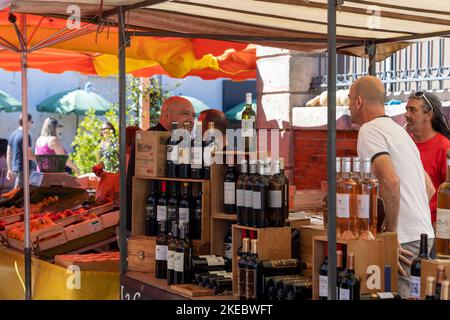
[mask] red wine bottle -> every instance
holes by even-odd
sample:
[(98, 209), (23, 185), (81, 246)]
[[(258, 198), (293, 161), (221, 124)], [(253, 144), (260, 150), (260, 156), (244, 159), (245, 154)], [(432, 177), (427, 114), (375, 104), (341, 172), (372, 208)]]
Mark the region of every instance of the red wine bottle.
[(410, 296), (416, 299), (420, 299), (421, 285), (421, 264), (422, 260), (430, 260), (428, 253), (428, 234), (421, 234), (420, 251), (419, 255), (414, 259), (411, 265), (410, 288)]
[(167, 257), (168, 245), (166, 231), (166, 221), (160, 221), (158, 227), (159, 225), (159, 234), (156, 241), (155, 260), (156, 265), (155, 270), (155, 277), (161, 279), (167, 279)]

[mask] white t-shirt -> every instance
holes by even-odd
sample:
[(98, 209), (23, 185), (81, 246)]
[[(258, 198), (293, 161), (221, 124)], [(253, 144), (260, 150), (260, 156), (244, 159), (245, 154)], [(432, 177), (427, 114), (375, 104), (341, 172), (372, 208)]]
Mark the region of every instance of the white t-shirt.
[(420, 240), (420, 234), (424, 233), (428, 234), (428, 238), (434, 238), (434, 233), (431, 222), (431, 217), (425, 182), (425, 172), (421, 161), (419, 152), (415, 144), (411, 138), (403, 128), (396, 124), (391, 118), (387, 117), (379, 117), (361, 126), (358, 136), (357, 148), (359, 157), (375, 159), (378, 155), (387, 153), (390, 157), (393, 163), (394, 168), (400, 180), (400, 205), (397, 230), (400, 243), (405, 243)]

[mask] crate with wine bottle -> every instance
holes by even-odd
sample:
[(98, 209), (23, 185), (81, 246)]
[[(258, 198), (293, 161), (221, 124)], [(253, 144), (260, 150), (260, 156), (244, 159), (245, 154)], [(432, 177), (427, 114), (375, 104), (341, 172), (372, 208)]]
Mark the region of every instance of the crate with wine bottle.
[[(438, 259), (429, 260), (425, 259), (421, 261), (420, 276), (420, 299), (435, 300), (441, 300), (442, 282), (450, 279), (450, 260)], [(430, 286), (428, 282), (433, 282)], [(433, 277), (433, 280), (428, 278)], [(450, 292), (447, 293), (450, 295)]]
[[(377, 234), (376, 238), (372, 240), (366, 240), (362, 239), (346, 241), (338, 240), (337, 245), (342, 253), (342, 267), (345, 268), (349, 253), (352, 253), (352, 270), (354, 274), (360, 281), (360, 294), (362, 295), (388, 291), (397, 292), (397, 279), (398, 275), (397, 260), (397, 233), (391, 232)], [(328, 241), (326, 236), (315, 236), (313, 240), (313, 299), (318, 299), (322, 290), (320, 285), (321, 273), (321, 268), (327, 260), (327, 245)], [(385, 266), (390, 266), (390, 281), (386, 281), (384, 272)]]

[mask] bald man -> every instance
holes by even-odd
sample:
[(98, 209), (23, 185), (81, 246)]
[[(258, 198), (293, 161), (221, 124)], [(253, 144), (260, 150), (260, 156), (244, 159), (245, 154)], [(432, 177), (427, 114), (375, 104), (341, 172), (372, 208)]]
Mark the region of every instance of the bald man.
[[(190, 128), (193, 128), (195, 115), (194, 107), (190, 101), (185, 98), (178, 96), (173, 96), (164, 101), (163, 105), (161, 107), (161, 115), (158, 124), (147, 130), (150, 131), (170, 131), (172, 127), (172, 122), (178, 122), (178, 127), (182, 129), (185, 122), (190, 122)], [(127, 171), (127, 223), (127, 230), (131, 231), (132, 198), (132, 182), (135, 171), (135, 149), (134, 145), (132, 146)]]
[(419, 254), (420, 240), (420, 234), (427, 234), (429, 239), (428, 246), (430, 251), (434, 238), (434, 232), (432, 227), (428, 202), (434, 193), (434, 189), (431, 182), (425, 172), (421, 161), (419, 152), (414, 142), (405, 130), (386, 115), (384, 110), (385, 94), (384, 86), (380, 80), (372, 76), (360, 77), (351, 87), (349, 94), (349, 107), (352, 121), (360, 126), (357, 143), (358, 155), (362, 158), (370, 158), (372, 162), (372, 172), (379, 182), (379, 196), (383, 199), (385, 207), (385, 214), (384, 227), (387, 232), (398, 232), (398, 246), (399, 270), (398, 293), (404, 298), (412, 296), (417, 297), (420, 293), (420, 278), (410, 277), (410, 271), (411, 261)]

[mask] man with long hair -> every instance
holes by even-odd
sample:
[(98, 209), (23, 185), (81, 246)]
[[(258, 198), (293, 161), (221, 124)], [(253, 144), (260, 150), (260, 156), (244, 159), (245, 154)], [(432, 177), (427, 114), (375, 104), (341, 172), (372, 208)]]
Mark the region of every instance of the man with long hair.
[[(410, 134), (416, 144), (420, 153), (421, 160), (426, 171), (431, 179), (436, 191), (442, 183), (446, 180), (446, 172), (447, 168), (446, 155), (447, 151), (450, 147), (450, 130), (446, 116), (442, 111), (441, 103), (435, 95), (424, 91), (416, 91), (409, 96), (406, 108), (405, 118), (407, 122), (406, 129)], [(430, 206), (432, 222), (434, 227), (436, 222), (437, 200), (437, 193), (435, 193), (430, 202)]]

